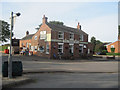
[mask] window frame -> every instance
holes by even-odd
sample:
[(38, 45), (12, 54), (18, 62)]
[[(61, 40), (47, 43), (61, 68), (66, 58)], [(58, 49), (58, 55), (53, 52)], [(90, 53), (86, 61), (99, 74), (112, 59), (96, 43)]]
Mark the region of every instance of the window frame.
[(49, 54), (49, 43), (47, 43), (46, 46), (46, 54)]
[[(69, 38), (70, 40), (74, 40), (74, 33), (69, 33)], [(72, 34), (72, 38), (70, 38), (71, 36)]]
[[(73, 51), (70, 53), (73, 54), (74, 54), (74, 44), (69, 44), (69, 50)], [(70, 47), (71, 45), (72, 47), (73, 48)]]
[[(63, 52), (64, 43), (58, 43), (58, 55), (59, 53), (59, 49), (62, 49), (61, 50), (62, 52), (60, 53), (64, 53)], [(60, 48), (59, 47), (59, 45), (62, 45), (62, 48)]]
[(80, 41), (84, 41), (84, 35), (82, 34), (79, 36), (80, 40)]
[[(40, 40), (45, 40), (47, 37), (47, 31), (40, 31)], [(44, 32), (45, 32), (45, 33), (44, 34)], [(42, 37), (41, 38), (41, 36), (42, 36)], [(43, 38), (43, 36), (44, 36), (44, 37)]]
[[(63, 31), (59, 31), (58, 34), (58, 39), (64, 39), (64, 32)], [(59, 37), (60, 33), (62, 33), (62, 37)]]
[(35, 35), (34, 40), (37, 40), (37, 36), (36, 37)]

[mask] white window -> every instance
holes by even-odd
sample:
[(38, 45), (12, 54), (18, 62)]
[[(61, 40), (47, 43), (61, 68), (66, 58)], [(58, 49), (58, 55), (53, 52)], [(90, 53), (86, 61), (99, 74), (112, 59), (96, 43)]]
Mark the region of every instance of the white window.
[(29, 50), (31, 50), (31, 43), (29, 43)]
[(40, 45), (39, 50), (41, 53), (44, 52), (44, 46), (41, 46)]
[(46, 39), (46, 31), (40, 31), (40, 39)]
[(83, 53), (83, 44), (80, 44), (79, 47), (79, 54)]
[(64, 39), (64, 32), (59, 31), (58, 34), (58, 39)]
[(90, 49), (88, 49), (88, 54), (90, 54)]
[(80, 41), (83, 41), (84, 39), (84, 35), (80, 35)]
[(31, 48), (32, 52), (34, 49), (34, 47), (32, 45)]
[(37, 46), (35, 46), (34, 50), (37, 51)]
[(24, 43), (22, 43), (22, 48), (24, 45)]
[(70, 33), (70, 38), (69, 36), (70, 40), (74, 40), (74, 34), (72, 33)]
[(47, 43), (46, 46), (46, 54), (49, 54), (49, 43)]
[(35, 36), (34, 39), (37, 40), (37, 36)]
[(58, 53), (63, 53), (63, 43), (58, 43)]
[(69, 45), (70, 54), (73, 54), (74, 52), (74, 45), (72, 44)]
[(26, 49), (28, 47), (28, 43), (26, 43)]
[(111, 45), (111, 48), (114, 48), (114, 45)]
[(85, 48), (87, 48), (85, 44), (84, 47)]

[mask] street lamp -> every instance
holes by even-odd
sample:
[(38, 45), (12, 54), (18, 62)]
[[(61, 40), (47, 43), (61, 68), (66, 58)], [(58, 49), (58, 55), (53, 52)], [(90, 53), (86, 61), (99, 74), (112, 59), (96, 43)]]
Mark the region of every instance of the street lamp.
[[(10, 52), (8, 58), (8, 78), (12, 78), (12, 51), (11, 53), (12, 49), (11, 51), (12, 41), (12, 36), (13, 24), (14, 17), (19, 16), (20, 16), (20, 13), (15, 13), (11, 12), (11, 25), (10, 38)], [(15, 14), (15, 16), (12, 15)]]

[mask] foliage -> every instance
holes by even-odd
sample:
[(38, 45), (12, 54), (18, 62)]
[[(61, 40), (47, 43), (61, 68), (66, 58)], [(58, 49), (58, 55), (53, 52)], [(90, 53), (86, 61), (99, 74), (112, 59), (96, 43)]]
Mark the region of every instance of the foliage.
[(106, 55), (115, 55), (118, 56), (116, 55), (120, 56), (120, 53), (106, 53)]
[(64, 25), (64, 23), (59, 21), (51, 21), (48, 23), (59, 25)]
[(95, 52), (96, 40), (96, 38), (95, 37), (91, 37), (91, 40), (90, 40), (93, 45), (93, 52)]
[[(10, 26), (7, 22), (0, 20), (0, 30), (1, 28), (0, 33), (0, 41), (5, 42), (7, 42), (10, 38), (10, 31), (9, 26)], [(13, 37), (13, 32), (12, 35)]]
[[(64, 23), (59, 21), (49, 21), (50, 24), (60, 25), (64, 25)], [(39, 24), (37, 28), (34, 29), (39, 30), (42, 24), (40, 24), (40, 26)]]
[(3, 50), (8, 49), (8, 46), (0, 46), (0, 51), (5, 51)]
[(111, 52), (114, 53), (115, 49), (116, 48), (111, 48)]
[(118, 32), (120, 36), (120, 26), (119, 24), (118, 29), (119, 31)]

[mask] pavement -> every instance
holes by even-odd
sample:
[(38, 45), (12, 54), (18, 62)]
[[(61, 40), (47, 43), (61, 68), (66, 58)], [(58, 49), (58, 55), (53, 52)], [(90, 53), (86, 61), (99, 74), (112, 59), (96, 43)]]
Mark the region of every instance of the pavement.
[(15, 77), (11, 79), (10, 79), (7, 77), (3, 77), (2, 80), (2, 88), (7, 88), (14, 87), (15, 86), (24, 84), (29, 82), (29, 83), (34, 81), (34, 80), (25, 76), (20, 76), (22, 77)]

